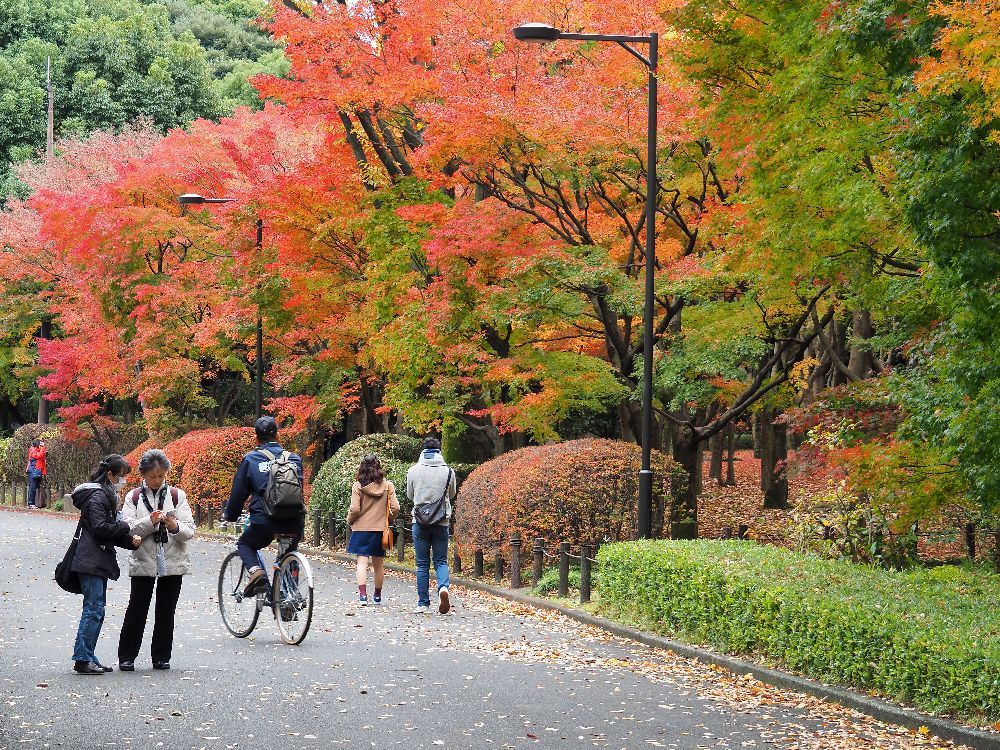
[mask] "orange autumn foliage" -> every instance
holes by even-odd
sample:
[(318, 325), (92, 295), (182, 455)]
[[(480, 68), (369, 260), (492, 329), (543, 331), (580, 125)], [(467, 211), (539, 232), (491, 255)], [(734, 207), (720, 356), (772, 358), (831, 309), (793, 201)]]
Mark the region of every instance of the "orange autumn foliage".
[[(581, 543), (625, 540), (634, 538), (636, 520), (637, 478), (641, 463), (641, 450), (636, 444), (600, 439), (582, 439), (512, 451), (484, 464), (472, 472), (462, 485), (457, 505), (456, 536), (461, 549), (467, 554), (478, 548), (489, 554), (499, 550), (508, 555), (510, 535), (517, 531), (528, 550), (535, 537), (544, 538), (550, 551), (564, 540), (576, 547)], [(652, 462), (656, 485), (654, 491), (660, 510), (674, 467), (673, 460), (655, 451)]]

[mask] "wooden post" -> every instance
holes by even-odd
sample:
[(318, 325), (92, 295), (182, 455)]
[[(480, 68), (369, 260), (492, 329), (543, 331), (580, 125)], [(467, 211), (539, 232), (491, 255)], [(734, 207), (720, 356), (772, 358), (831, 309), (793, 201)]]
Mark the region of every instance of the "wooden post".
[(194, 518), (196, 527), (201, 527), (203, 522), (202, 512), (202, 505), (199, 503), (195, 503), (194, 508)]
[(510, 541), (511, 549), (510, 582), (511, 588), (516, 589), (521, 587), (521, 567), (520, 550), (522, 542), (519, 533), (515, 532), (511, 537)]
[(494, 575), (495, 583), (499, 585), (503, 582), (503, 571), (504, 561), (502, 556), (502, 552), (498, 550), (495, 554), (494, 559)]
[(966, 546), (967, 546), (968, 556), (971, 561), (974, 561), (976, 556), (976, 525), (973, 523), (968, 523), (965, 528)]
[(322, 543), (322, 524), (321, 513), (318, 509), (314, 510), (312, 519), (313, 523), (312, 530), (313, 534), (313, 546), (319, 548)]
[(559, 549), (559, 574), (558, 593), (560, 597), (564, 597), (568, 596), (569, 571), (569, 563), (570, 565), (569, 554), (570, 546), (569, 542), (561, 542)]
[(474, 570), (473, 575), (480, 578), (484, 576), (484, 554), (482, 549), (476, 549), (474, 555)]
[(544, 564), (544, 539), (539, 537), (534, 539), (533, 548), (532, 588), (536, 588), (542, 575)]
[(594, 553), (593, 545), (589, 544), (584, 544), (581, 548), (581, 580), (580, 599), (581, 603), (589, 603), (591, 598), (591, 558)]
[(336, 517), (334, 513), (329, 513), (327, 518), (328, 540), (328, 546), (330, 549), (334, 549), (336, 545)]
[(405, 552), (405, 523), (401, 514), (395, 519), (396, 543), (396, 558), (398, 562), (402, 562), (404, 560)]

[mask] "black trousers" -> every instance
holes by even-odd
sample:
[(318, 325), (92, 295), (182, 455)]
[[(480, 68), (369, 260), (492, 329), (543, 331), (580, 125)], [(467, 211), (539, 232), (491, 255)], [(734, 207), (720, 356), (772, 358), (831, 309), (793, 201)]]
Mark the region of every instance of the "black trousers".
[(291, 533), (296, 536), (289, 547), (289, 551), (295, 550), (304, 533), (304, 515), (298, 518), (279, 521), (266, 520), (252, 522), (237, 541), (237, 551), (247, 570), (259, 565), (258, 552), (272, 543), (277, 534)]
[(134, 661), (139, 654), (149, 609), (155, 586), (156, 598), (151, 648), (151, 657), (153, 662), (169, 662), (171, 658), (176, 607), (181, 589), (182, 575), (158, 577), (135, 576), (131, 578), (130, 598), (125, 614), (119, 641), (118, 656), (119, 661)]

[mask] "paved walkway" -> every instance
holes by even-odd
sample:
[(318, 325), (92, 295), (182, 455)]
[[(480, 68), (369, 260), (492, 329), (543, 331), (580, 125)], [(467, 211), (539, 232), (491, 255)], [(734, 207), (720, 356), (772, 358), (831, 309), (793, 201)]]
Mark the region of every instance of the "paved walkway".
[[(221, 749), (226, 748), (674, 748), (909, 748), (947, 745), (810, 698), (784, 692), (589, 629), (564, 618), (472, 592), (456, 590), (452, 615), (410, 615), (415, 596), (412, 578), (394, 575), (387, 583), (383, 607), (356, 608), (351, 568), (315, 558), (316, 600), (313, 628), (301, 647), (282, 645), (272, 619), (264, 616), (250, 639), (234, 639), (222, 627), (215, 599), (216, 572), (227, 547), (221, 542), (193, 541), (195, 572), (184, 579), (171, 671), (152, 671), (146, 642), (135, 672), (89, 677), (72, 674), (70, 658), (81, 598), (61, 592), (50, 579), (74, 527), (66, 518), (0, 510), (0, 540), (5, 577), (0, 586), (0, 747)], [(128, 577), (110, 585), (108, 613), (97, 654), (105, 664), (115, 665), (118, 633), (128, 593)]]

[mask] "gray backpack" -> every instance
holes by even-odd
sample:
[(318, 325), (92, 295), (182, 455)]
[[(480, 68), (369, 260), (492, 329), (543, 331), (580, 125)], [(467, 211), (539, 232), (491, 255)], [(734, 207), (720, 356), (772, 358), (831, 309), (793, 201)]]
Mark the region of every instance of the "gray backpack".
[(296, 518), (304, 514), (305, 506), (302, 484), (295, 466), (289, 459), (290, 453), (284, 450), (279, 457), (264, 449), (259, 449), (270, 460), (268, 481), (264, 495), (264, 507), (267, 517), (276, 520), (288, 520)]

